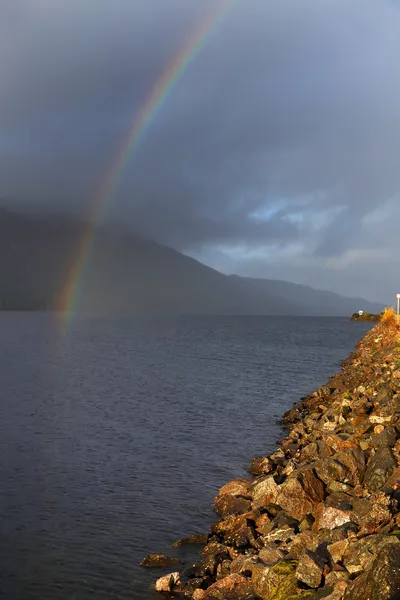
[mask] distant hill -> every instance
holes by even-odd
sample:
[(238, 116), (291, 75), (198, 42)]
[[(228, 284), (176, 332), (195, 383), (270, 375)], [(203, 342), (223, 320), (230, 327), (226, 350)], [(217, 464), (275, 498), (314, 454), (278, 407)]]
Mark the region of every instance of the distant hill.
[[(345, 298), (336, 294), (282, 281), (226, 276), (170, 248), (131, 234), (111, 229), (102, 229), (97, 232), (76, 307), (80, 311), (92, 314), (114, 313), (123, 314), (248, 314), (349, 316), (360, 308), (369, 312), (380, 312), (383, 306), (360, 299)], [(53, 216), (31, 216), (0, 210), (0, 305), (1, 309), (46, 310), (58, 310), (61, 294), (87, 225), (80, 221)]]

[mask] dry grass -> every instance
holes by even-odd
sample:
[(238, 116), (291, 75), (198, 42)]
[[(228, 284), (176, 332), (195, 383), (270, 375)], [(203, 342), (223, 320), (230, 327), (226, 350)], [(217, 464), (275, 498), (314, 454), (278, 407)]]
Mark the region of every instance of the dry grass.
[(383, 312), (381, 317), (381, 321), (386, 327), (396, 329), (398, 325), (397, 321), (397, 317), (395, 311), (393, 307), (386, 307)]

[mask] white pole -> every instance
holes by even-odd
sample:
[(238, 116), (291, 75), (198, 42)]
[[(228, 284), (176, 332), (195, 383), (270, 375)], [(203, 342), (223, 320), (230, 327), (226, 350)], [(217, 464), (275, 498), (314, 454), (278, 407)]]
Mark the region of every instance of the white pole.
[(400, 306), (400, 293), (399, 293), (396, 295), (397, 299), (397, 320), (399, 320)]

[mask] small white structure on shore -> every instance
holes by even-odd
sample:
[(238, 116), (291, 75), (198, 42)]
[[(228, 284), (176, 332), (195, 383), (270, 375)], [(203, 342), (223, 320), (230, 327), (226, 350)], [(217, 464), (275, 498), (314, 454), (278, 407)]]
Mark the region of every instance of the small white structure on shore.
[(359, 310), (358, 313), (359, 316), (361, 316), (365, 313), (364, 312), (363, 310)]

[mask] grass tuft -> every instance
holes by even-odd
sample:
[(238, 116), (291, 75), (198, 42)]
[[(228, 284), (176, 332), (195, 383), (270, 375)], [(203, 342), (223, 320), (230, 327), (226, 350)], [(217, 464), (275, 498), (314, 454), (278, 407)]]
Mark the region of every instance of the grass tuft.
[(395, 311), (393, 307), (386, 307), (383, 312), (381, 317), (381, 321), (386, 327), (396, 329), (398, 324), (397, 323), (397, 317)]

